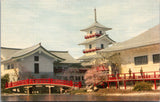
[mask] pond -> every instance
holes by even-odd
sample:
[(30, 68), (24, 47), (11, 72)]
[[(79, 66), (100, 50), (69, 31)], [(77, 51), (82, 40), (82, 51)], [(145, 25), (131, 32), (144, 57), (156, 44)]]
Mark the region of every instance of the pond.
[(66, 95), (52, 94), (50, 95), (20, 95), (6, 96), (2, 96), (1, 99), (2, 102), (9, 101), (158, 101), (160, 100), (160, 96), (101, 96), (85, 95)]

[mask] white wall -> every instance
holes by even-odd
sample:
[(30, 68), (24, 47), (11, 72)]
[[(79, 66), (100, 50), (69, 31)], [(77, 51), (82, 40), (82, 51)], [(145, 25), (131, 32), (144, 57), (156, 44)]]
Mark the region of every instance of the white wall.
[[(142, 47), (133, 49), (127, 50), (121, 52), (122, 66), (122, 73), (128, 73), (129, 68), (131, 68), (132, 72), (140, 72), (141, 66), (144, 72), (145, 71), (159, 71), (160, 65), (160, 63), (153, 63), (153, 60), (152, 55), (155, 54), (160, 54), (160, 45), (151, 45), (153, 46)], [(135, 65), (134, 61), (134, 57), (141, 56), (145, 56), (143, 55), (148, 55), (148, 64), (140, 65)]]
[[(54, 59), (46, 55), (42, 52), (39, 54), (38, 52), (30, 56), (24, 58), (20, 60), (20, 64), (23, 65), (24, 68), (27, 69), (28, 72), (32, 72), (37, 78), (39, 78), (43, 75), (48, 75), (49, 77), (53, 77), (53, 70), (54, 72), (53, 67), (54, 69), (53, 65)], [(35, 74), (34, 71), (34, 63), (39, 63), (39, 74)], [(39, 61), (34, 61), (34, 56), (39, 56)]]

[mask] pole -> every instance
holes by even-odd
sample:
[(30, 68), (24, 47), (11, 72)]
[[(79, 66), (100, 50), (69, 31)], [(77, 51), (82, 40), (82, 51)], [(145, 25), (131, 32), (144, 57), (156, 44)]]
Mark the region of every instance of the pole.
[(156, 80), (154, 80), (155, 87), (155, 91), (157, 89), (156, 82)]
[(96, 9), (94, 9), (95, 15), (95, 22), (97, 22), (96, 11)]
[(116, 82), (116, 88), (118, 88), (117, 81)]
[(126, 91), (126, 81), (124, 81), (124, 86)]
[(49, 87), (49, 96), (51, 93), (51, 87), (49, 85), (48, 89)]
[(108, 86), (109, 89), (109, 82), (107, 82)]

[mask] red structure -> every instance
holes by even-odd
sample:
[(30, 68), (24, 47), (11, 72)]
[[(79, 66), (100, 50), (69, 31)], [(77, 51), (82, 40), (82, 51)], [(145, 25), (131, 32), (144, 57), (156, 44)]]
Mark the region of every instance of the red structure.
[(92, 48), (94, 49), (84, 50), (83, 53), (95, 52), (93, 51), (101, 50), (101, 48)]
[(81, 82), (76, 82), (64, 80), (52, 79), (29, 79), (25, 80), (21, 80), (19, 81), (6, 83), (5, 87), (6, 89), (11, 88), (22, 86), (35, 85), (40, 85), (38, 84), (43, 85), (47, 85), (45, 84), (60, 86), (72, 87), (76, 87), (81, 88)]
[[(106, 82), (108, 86), (109, 89), (110, 82), (111, 83), (115, 83), (117, 88), (118, 88), (118, 87), (117, 83), (119, 82), (123, 82), (125, 88), (126, 90), (126, 82), (127, 82), (131, 81), (135, 83), (137, 81), (154, 81), (155, 89), (157, 89), (156, 82), (158, 80), (160, 80), (160, 71), (152, 71), (148, 72), (135, 72), (125, 73), (121, 73), (114, 75), (116, 74), (108, 74), (107, 79), (107, 80), (102, 83)], [(103, 66), (99, 66), (95, 68), (98, 70), (96, 71), (108, 71), (108, 68), (107, 68)], [(94, 84), (96, 85), (100, 84), (98, 83)], [(103, 84), (102, 85), (103, 87)]]
[(86, 38), (84, 39), (88, 39), (94, 37), (98, 37), (102, 35), (100, 34), (92, 34), (84, 37)]
[(154, 81), (155, 89), (157, 89), (156, 82), (158, 80), (160, 80), (160, 71), (151, 71), (149, 72), (142, 72), (144, 73), (139, 72), (127, 73), (121, 73), (116, 75), (112, 74), (109, 74), (108, 76), (108, 80), (106, 82), (108, 83), (108, 87), (109, 87), (109, 83), (111, 82), (115, 82), (116, 83), (116, 87), (118, 87), (117, 84), (117, 82), (124, 82), (124, 86), (126, 90), (126, 82), (129, 81), (133, 81), (135, 83), (137, 81)]

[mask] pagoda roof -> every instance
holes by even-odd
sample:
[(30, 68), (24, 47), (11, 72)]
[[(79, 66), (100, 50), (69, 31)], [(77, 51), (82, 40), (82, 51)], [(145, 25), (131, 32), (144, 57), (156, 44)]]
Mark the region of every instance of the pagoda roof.
[(105, 26), (101, 24), (96, 21), (96, 22), (93, 23), (93, 24), (86, 28), (79, 31), (87, 31), (93, 28), (100, 28), (104, 30), (105, 31), (113, 29), (111, 28), (105, 27)]
[(95, 55), (88, 55), (90, 56), (84, 55), (77, 59), (80, 60), (90, 60), (94, 58), (95, 59), (96, 58), (100, 58), (101, 56), (97, 54), (93, 54)]
[(95, 39), (91, 40), (87, 40), (77, 45), (83, 45), (94, 42), (95, 41), (102, 39), (106, 39), (107, 40), (111, 43), (115, 43), (115, 41), (111, 39), (108, 35), (104, 34), (99, 37)]
[(147, 46), (155, 44), (160, 44), (160, 24), (158, 24), (158, 25), (152, 28), (137, 36), (126, 41), (114, 44), (113, 46), (106, 48), (100, 51), (97, 52), (109, 52), (118, 51), (130, 49), (141, 47)]

